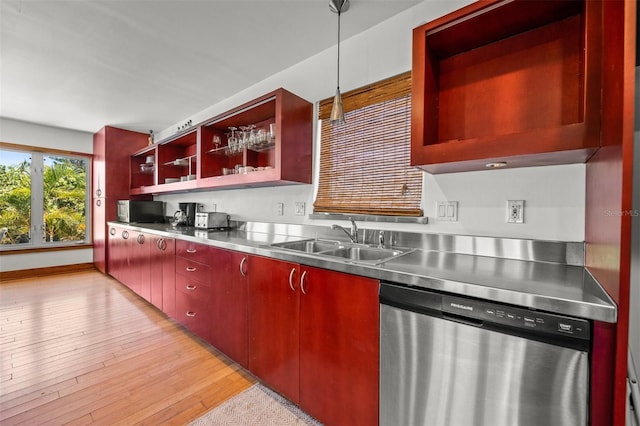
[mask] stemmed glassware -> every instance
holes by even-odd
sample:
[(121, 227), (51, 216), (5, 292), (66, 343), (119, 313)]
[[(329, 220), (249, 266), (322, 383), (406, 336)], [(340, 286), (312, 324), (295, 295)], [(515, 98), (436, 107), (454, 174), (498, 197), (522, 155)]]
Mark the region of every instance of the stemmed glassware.
[(237, 129), (236, 127), (229, 127), (230, 133), (227, 134), (228, 138), (228, 152), (229, 154), (233, 154), (239, 151), (238, 147), (239, 143), (238, 139), (235, 134), (235, 133)]
[[(259, 149), (272, 143), (275, 137), (275, 125), (271, 124), (268, 128), (259, 128), (254, 124), (235, 127), (227, 127), (231, 131), (226, 134), (228, 143), (224, 152), (228, 155), (234, 155), (239, 153), (245, 149)], [(216, 139), (214, 135), (214, 143), (217, 150), (220, 144), (220, 138)]]

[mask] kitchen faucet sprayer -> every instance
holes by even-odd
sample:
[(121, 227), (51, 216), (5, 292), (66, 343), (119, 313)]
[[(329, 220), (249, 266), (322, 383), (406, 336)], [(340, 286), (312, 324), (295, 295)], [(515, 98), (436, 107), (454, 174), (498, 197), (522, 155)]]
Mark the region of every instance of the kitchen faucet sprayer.
[(351, 222), (351, 227), (350, 231), (347, 230), (343, 227), (334, 223), (331, 227), (333, 229), (340, 229), (348, 235), (350, 239), (353, 243), (358, 243), (357, 225), (356, 224), (354, 220), (350, 217), (348, 218)]

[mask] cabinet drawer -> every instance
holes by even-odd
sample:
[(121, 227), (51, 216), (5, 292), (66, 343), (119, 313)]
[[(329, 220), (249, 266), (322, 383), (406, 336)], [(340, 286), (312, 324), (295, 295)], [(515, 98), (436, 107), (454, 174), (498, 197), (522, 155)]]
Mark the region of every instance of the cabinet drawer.
[(176, 320), (192, 332), (207, 341), (210, 339), (210, 323), (206, 301), (202, 301), (181, 292), (176, 292)]
[(210, 279), (210, 268), (206, 265), (190, 260), (179, 257), (176, 257), (176, 275), (183, 275), (189, 279), (198, 281), (206, 285), (209, 285)]
[(205, 264), (209, 264), (210, 254), (210, 247), (206, 245), (180, 240), (176, 240), (176, 256), (181, 258), (188, 259), (201, 263)]
[(192, 277), (180, 274), (176, 274), (176, 291), (181, 292), (189, 296), (201, 301), (208, 301), (210, 293), (210, 288), (207, 283), (204, 283)]

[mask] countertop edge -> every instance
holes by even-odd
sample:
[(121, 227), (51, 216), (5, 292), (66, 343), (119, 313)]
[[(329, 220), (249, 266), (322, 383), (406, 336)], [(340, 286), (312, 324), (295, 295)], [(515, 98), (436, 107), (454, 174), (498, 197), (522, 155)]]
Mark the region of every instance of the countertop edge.
[[(584, 272), (583, 285), (594, 300), (592, 301), (576, 300), (540, 294), (529, 293), (488, 286), (482, 284), (464, 281), (458, 281), (430, 275), (421, 275), (399, 269), (388, 264), (370, 265), (330, 259), (313, 254), (299, 253), (270, 246), (271, 242), (257, 242), (248, 240), (231, 242), (215, 237), (225, 235), (224, 231), (208, 233), (208, 238), (177, 232), (169, 232), (148, 227), (141, 224), (130, 224), (118, 222), (108, 222), (109, 225), (124, 227), (129, 229), (221, 248), (330, 270), (413, 286), (499, 302), (517, 306), (610, 323), (617, 323), (617, 306), (603, 289), (586, 267), (580, 267)], [(303, 239), (299, 236), (278, 235), (280, 241)]]

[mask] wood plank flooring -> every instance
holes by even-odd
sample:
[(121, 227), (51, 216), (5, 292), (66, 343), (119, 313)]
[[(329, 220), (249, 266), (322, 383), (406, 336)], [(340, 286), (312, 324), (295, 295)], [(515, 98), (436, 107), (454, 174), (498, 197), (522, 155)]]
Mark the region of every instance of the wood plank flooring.
[(88, 271), (6, 281), (0, 285), (0, 425), (36, 424), (57, 425), (183, 425), (195, 419), (227, 399), (252, 385), (256, 380), (252, 375), (197, 338), (115, 280), (96, 271)]

